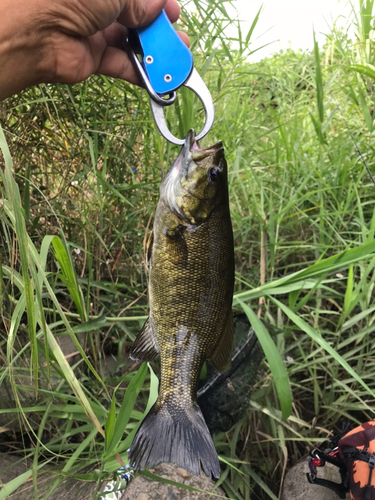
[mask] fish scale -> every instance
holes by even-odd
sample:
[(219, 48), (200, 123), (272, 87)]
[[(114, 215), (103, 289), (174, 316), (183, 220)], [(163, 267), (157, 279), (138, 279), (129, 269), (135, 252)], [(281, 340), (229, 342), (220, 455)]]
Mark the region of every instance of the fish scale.
[(161, 462), (175, 463), (198, 476), (202, 467), (208, 476), (219, 477), (220, 468), (213, 442), (197, 402), (197, 386), (203, 364), (207, 358), (217, 370), (223, 372), (229, 369), (233, 338), (232, 303), (234, 276), (233, 236), (229, 208), (227, 180), (227, 168), (221, 142), (207, 149), (201, 149), (195, 139), (194, 131), (189, 131), (180, 154), (168, 172), (161, 186), (160, 198), (155, 215), (152, 243), (150, 249), (150, 271), (149, 288), (150, 316), (134, 344), (131, 353), (131, 359), (149, 361), (160, 355), (161, 367), (158, 399), (141, 425), (132, 444), (129, 459), (133, 467), (141, 470), (148, 466), (154, 466)]

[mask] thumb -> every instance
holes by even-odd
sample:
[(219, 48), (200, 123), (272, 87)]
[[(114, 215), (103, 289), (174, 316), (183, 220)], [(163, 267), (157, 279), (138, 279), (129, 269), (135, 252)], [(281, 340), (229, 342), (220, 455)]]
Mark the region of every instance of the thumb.
[(165, 9), (168, 16), (172, 23), (178, 20), (180, 13), (180, 8), (176, 0), (125, 0), (121, 14), (118, 16), (117, 21), (129, 28), (136, 28), (147, 25), (157, 17), (163, 8)]

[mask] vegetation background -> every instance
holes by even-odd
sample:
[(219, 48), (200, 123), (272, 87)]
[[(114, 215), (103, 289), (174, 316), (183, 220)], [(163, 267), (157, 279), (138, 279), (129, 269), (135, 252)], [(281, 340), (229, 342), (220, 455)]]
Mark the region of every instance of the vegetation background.
[[(259, 14), (246, 34), (228, 12), (229, 0), (191, 0), (185, 3), (180, 23), (190, 36), (196, 65), (214, 96), (217, 119), (205, 144), (223, 140), (229, 167), (230, 197), (235, 239), (236, 275), (234, 310), (246, 312), (266, 353), (245, 417), (227, 433), (213, 436), (223, 465), (220, 483), (232, 500), (279, 498), (286, 470), (346, 420), (354, 425), (374, 417), (375, 365), (372, 346), (375, 332), (373, 294), (375, 279), (375, 188), (357, 151), (357, 143), (370, 169), (374, 170), (374, 41), (373, 0), (362, 0), (352, 5), (357, 37), (353, 40), (333, 26), (324, 46), (309, 52), (286, 51), (252, 64), (247, 59), (257, 47), (251, 39)], [(119, 461), (127, 462), (127, 451), (137, 426), (157, 394), (157, 378), (151, 366), (129, 366), (125, 354), (147, 315), (147, 276), (144, 264), (144, 245), (162, 176), (177, 154), (177, 148), (167, 143), (155, 130), (146, 93), (123, 82), (97, 76), (77, 86), (40, 85), (1, 103), (0, 240), (0, 358), (0, 418), (9, 418), (0, 430), (0, 449), (33, 460), (29, 471), (0, 489), (0, 499), (31, 479), (37, 499), (37, 478), (47, 463), (52, 464), (55, 477), (42, 497), (49, 498), (65, 475), (100, 483), (119, 469)], [(184, 91), (178, 105), (167, 113), (172, 131), (180, 135), (203, 118), (200, 103)], [(79, 356), (71, 367), (58, 342), (69, 336)], [(104, 367), (109, 355), (118, 360), (120, 371), (110, 375)], [(237, 37), (226, 35), (229, 24), (237, 27)]]

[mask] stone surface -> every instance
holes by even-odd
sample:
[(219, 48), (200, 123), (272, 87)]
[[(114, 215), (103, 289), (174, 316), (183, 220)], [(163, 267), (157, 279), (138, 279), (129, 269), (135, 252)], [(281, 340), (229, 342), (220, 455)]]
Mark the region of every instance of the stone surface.
[[(2, 382), (0, 389), (0, 426), (13, 431), (19, 431), (23, 428), (22, 423), (22, 419), (18, 417), (18, 412), (5, 413), (4, 411), (10, 410), (16, 408), (16, 404), (11, 386), (8, 380)], [(23, 407), (34, 406), (36, 401), (35, 392), (23, 390), (19, 392), (19, 399)], [(33, 380), (28, 375), (19, 376), (18, 372), (15, 369), (14, 379), (15, 383), (21, 385), (32, 387), (33, 385)], [(34, 414), (31, 420), (36, 422), (35, 427), (39, 425), (40, 418)], [(29, 418), (32, 414), (26, 412), (26, 416)]]
[[(95, 484), (70, 479), (58, 487), (52, 496), (53, 500), (65, 500), (69, 499), (80, 500), (93, 500), (91, 495), (95, 488)], [(0, 453), (0, 484), (2, 485), (7, 483), (29, 470), (32, 464), (31, 461), (27, 461), (18, 456)], [(32, 481), (31, 479), (22, 485), (14, 492), (5, 498), (11, 500), (35, 500)], [(40, 474), (38, 478), (38, 492), (41, 499), (43, 493), (51, 488), (53, 481), (56, 475), (46, 474)], [(42, 470), (49, 470), (47, 468)]]
[[(215, 490), (215, 494), (222, 497), (213, 497), (208, 494), (193, 492), (151, 480), (143, 476), (139, 476), (131, 481), (122, 495), (116, 496), (108, 495), (108, 499), (120, 500), (207, 500), (215, 498), (227, 498), (220, 488)], [(214, 482), (203, 475), (199, 477), (193, 476), (183, 470), (168, 464), (162, 464), (155, 469), (155, 474), (176, 482), (182, 483), (209, 492), (213, 490)], [(95, 482), (85, 482), (72, 479), (68, 479), (61, 483), (51, 496), (52, 500), (92, 500), (92, 494), (96, 486)], [(33, 464), (19, 456), (0, 453), (0, 487), (26, 472)], [(56, 475), (48, 474), (48, 466), (39, 471), (38, 482), (38, 495), (41, 499), (52, 486)], [(6, 498), (10, 500), (35, 500), (33, 489), (32, 480), (30, 479)], [(43, 475), (41, 470), (46, 471)], [(101, 489), (104, 490), (105, 484)]]
[(154, 474), (195, 488), (209, 492), (207, 494), (190, 491), (166, 484), (155, 481), (143, 476), (139, 476), (131, 481), (120, 500), (209, 500), (220, 498), (227, 499), (225, 493), (219, 487), (213, 492), (217, 495), (221, 495), (221, 497), (215, 497), (208, 495), (213, 489), (215, 482), (203, 475), (198, 477), (190, 474), (184, 470), (175, 466), (168, 464), (161, 464), (155, 468)]
[[(338, 500), (339, 498), (333, 491), (321, 486), (308, 483), (306, 475), (309, 471), (308, 462), (306, 458), (290, 469), (286, 475), (281, 500)], [(325, 479), (340, 483), (341, 481), (340, 475), (337, 467), (327, 463), (324, 467), (318, 469), (318, 478)], [(350, 498), (348, 494), (346, 498)]]
[[(71, 337), (68, 334), (62, 335), (55, 337), (61, 349), (70, 365), (73, 365), (78, 362), (81, 358), (81, 356)], [(84, 339), (85, 335), (83, 333), (79, 333), (75, 335), (82, 347), (84, 345)]]

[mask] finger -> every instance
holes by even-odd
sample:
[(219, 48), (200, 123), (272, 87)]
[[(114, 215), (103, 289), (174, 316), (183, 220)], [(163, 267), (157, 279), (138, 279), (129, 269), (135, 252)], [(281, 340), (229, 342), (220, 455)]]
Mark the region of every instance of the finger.
[(183, 32), (179, 31), (177, 31), (177, 33), (182, 40), (188, 48), (189, 46), (190, 48), (190, 40), (187, 34)]
[(176, 0), (127, 0), (124, 8), (116, 20), (128, 28), (137, 28), (151, 23), (159, 14), (164, 7), (171, 22), (176, 22), (180, 14), (180, 7)]
[(180, 15), (180, 10), (181, 12), (180, 5), (175, 1), (177, 0), (167, 0), (167, 2), (164, 7), (165, 10), (167, 15), (172, 23), (174, 23), (179, 19)]
[(127, 55), (123, 50), (113, 47), (107, 47), (103, 54), (100, 62), (97, 68), (96, 73), (105, 75), (110, 77), (122, 79), (139, 86), (142, 86), (141, 82), (136, 72), (132, 63)]
[(117, 19), (120, 23), (129, 28), (135, 28), (149, 24), (153, 20), (154, 20), (164, 7), (167, 1), (168, 0), (127, 0), (123, 9)]
[[(116, 22), (101, 32), (106, 40), (108, 46), (112, 47), (116, 47), (120, 49), (124, 50), (124, 42), (128, 34), (129, 30), (119, 23)], [(185, 44), (190, 48), (190, 41), (188, 36), (186, 33), (178, 31), (177, 33)]]
[(124, 50), (124, 44), (126, 37), (128, 34), (129, 30), (121, 24), (117, 22), (113, 22), (109, 27), (102, 31), (104, 37), (106, 41), (108, 46), (112, 47), (116, 47)]

